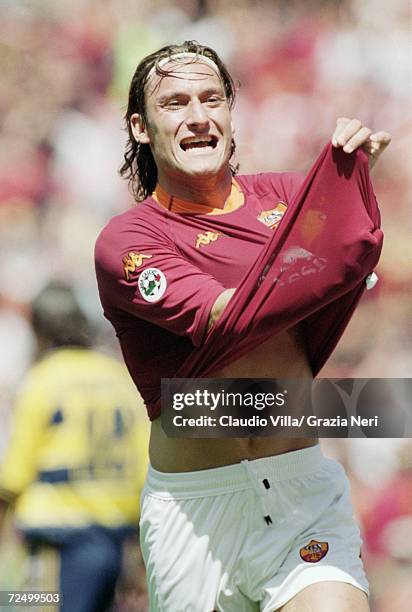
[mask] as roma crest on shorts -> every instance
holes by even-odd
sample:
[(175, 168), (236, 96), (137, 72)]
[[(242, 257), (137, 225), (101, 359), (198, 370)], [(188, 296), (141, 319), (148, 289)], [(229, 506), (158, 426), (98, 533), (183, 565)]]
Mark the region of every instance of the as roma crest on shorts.
[(315, 540), (311, 540), (308, 544), (300, 549), (300, 556), (303, 561), (310, 563), (315, 563), (319, 561), (326, 556), (329, 549), (329, 546), (327, 542), (320, 542)]
[(261, 222), (271, 229), (276, 229), (280, 222), (287, 208), (286, 204), (283, 202), (279, 202), (276, 207), (270, 210), (266, 211), (262, 211), (257, 218)]

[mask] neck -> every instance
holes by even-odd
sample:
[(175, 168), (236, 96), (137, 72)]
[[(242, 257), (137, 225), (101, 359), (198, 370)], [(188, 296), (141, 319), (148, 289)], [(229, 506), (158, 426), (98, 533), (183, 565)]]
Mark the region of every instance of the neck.
[(158, 182), (161, 188), (174, 197), (183, 200), (216, 208), (223, 209), (228, 198), (231, 192), (232, 180), (233, 179), (229, 168), (224, 174), (198, 177), (188, 177), (187, 182), (173, 180), (168, 177), (163, 175), (158, 177)]

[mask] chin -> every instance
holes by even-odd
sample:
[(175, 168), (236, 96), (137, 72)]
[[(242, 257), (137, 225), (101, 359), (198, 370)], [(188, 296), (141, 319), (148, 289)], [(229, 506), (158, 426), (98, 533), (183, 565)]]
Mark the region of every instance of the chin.
[(201, 176), (216, 175), (220, 173), (221, 171), (221, 167), (220, 167), (201, 166), (203, 167), (192, 168), (188, 168), (188, 174), (194, 176)]
[(221, 173), (226, 165), (227, 164), (222, 163), (204, 160), (199, 160), (199, 163), (195, 163), (189, 164), (185, 166), (185, 173), (194, 176), (198, 176), (217, 175)]

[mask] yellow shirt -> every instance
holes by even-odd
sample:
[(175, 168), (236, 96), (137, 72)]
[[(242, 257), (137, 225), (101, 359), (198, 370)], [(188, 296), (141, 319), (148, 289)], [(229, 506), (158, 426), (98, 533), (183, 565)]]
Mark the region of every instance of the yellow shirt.
[(87, 349), (63, 348), (49, 354), (31, 369), (17, 400), (11, 437), (4, 461), (0, 467), (0, 495), (5, 498), (17, 495), (15, 512), (18, 523), (23, 527), (82, 527), (93, 524), (115, 527), (137, 523), (139, 512), (139, 496), (146, 472), (149, 429), (143, 404), (123, 365), (113, 359)]

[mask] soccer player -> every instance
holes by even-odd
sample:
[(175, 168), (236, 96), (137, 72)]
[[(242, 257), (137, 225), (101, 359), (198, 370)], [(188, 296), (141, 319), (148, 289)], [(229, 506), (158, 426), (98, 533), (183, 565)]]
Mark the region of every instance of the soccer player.
[(117, 579), (121, 573), (123, 544), (130, 535), (136, 534), (139, 515), (138, 497), (146, 473), (148, 432), (139, 405), (141, 401), (133, 389), (124, 366), (116, 360), (91, 349), (91, 328), (70, 287), (54, 281), (43, 289), (32, 304), (33, 326), (39, 345), (40, 357), (28, 374), (16, 402), (11, 438), (4, 460), (0, 466), (0, 523), (8, 507), (13, 507), (16, 524), (29, 548), (41, 562), (43, 550), (52, 549), (58, 553), (60, 570), (58, 590), (62, 596), (61, 612), (104, 612), (113, 601)]
[[(217, 439), (167, 438), (159, 420), (160, 378), (173, 377), (195, 347), (200, 347), (214, 330), (247, 270), (281, 223), (282, 216), (304, 179), (293, 173), (236, 176), (230, 160), (235, 149), (231, 113), (234, 100), (234, 82), (215, 51), (191, 41), (163, 48), (141, 60), (132, 79), (126, 116), (129, 140), (121, 173), (129, 179), (139, 205), (110, 221), (96, 244), (96, 269), (103, 310), (117, 332), (127, 366), (145, 400), (151, 421), (150, 467), (142, 499), (141, 538), (152, 611), (179, 612), (305, 610), (368, 611), (367, 584), (361, 563), (359, 531), (353, 519), (346, 476), (338, 463), (324, 458), (315, 439), (244, 438)], [(304, 378), (313, 376), (301, 325), (291, 325), (242, 356), (213, 371), (213, 377)], [(361, 146), (373, 164), (391, 139), (386, 132), (374, 133), (355, 119), (340, 118), (332, 137), (333, 146), (349, 154)]]

